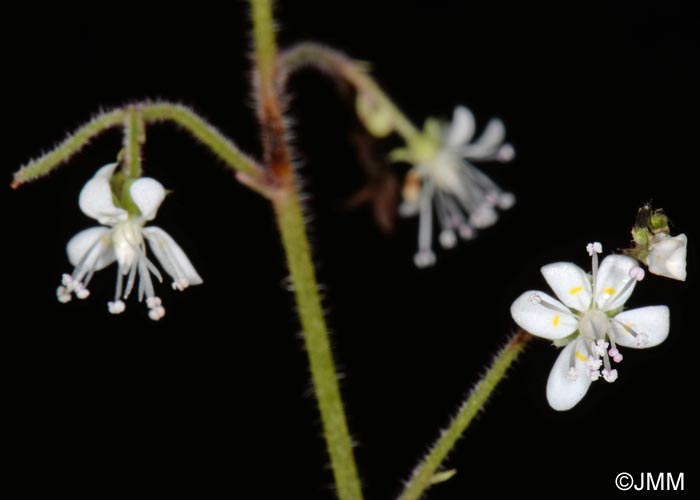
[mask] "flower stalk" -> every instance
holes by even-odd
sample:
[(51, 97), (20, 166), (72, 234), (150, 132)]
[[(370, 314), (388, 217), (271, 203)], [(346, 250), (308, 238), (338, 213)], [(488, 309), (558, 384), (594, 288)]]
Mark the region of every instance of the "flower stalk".
[[(145, 136), (145, 124), (171, 121), (188, 132), (219, 157), (227, 166), (244, 175), (249, 186), (268, 195), (265, 186), (268, 181), (261, 166), (251, 158), (241, 152), (239, 148), (215, 127), (186, 106), (174, 103), (160, 102), (144, 102), (101, 113), (67, 137), (52, 150), (22, 167), (15, 173), (11, 187), (15, 189), (24, 184), (42, 178), (55, 170), (84, 148), (90, 141), (105, 131), (119, 126), (126, 127), (128, 138), (132, 112), (137, 123), (139, 114), (141, 122), (135, 124), (136, 129), (144, 128), (141, 132), (135, 130), (132, 137), (134, 141), (142, 141)], [(127, 149), (134, 151), (139, 149), (127, 145)]]
[(38, 179), (47, 175), (57, 167), (69, 159), (85, 147), (93, 138), (110, 129), (122, 125), (124, 121), (125, 112), (123, 108), (102, 112), (70, 135), (53, 149), (47, 153), (21, 167), (14, 175), (11, 186), (14, 190), (25, 183)]
[(526, 330), (519, 330), (510, 340), (494, 359), (493, 363), (484, 376), (474, 387), (467, 399), (463, 402), (448, 428), (442, 431), (440, 437), (435, 443), (426, 457), (414, 470), (401, 495), (398, 500), (417, 500), (435, 481), (436, 474), (443, 461), (478, 413), (484, 406), (493, 391), (505, 375), (507, 371), (532, 337)]
[(127, 178), (136, 179), (142, 176), (142, 168), (141, 147), (145, 142), (145, 127), (141, 113), (141, 110), (136, 107), (129, 107), (126, 112), (124, 128), (124, 160), (122, 164), (122, 171)]
[(360, 117), (372, 132), (374, 128), (371, 124), (376, 120), (389, 123), (391, 129), (400, 135), (408, 144), (420, 136), (420, 130), (403, 113), (374, 80), (369, 73), (366, 64), (353, 60), (341, 52), (318, 43), (310, 42), (304, 42), (295, 45), (281, 52), (279, 58), (282, 74), (286, 77), (296, 71), (305, 67), (313, 67), (323, 72), (342, 79), (351, 84), (358, 93), (358, 109)]
[(346, 419), (326, 323), (324, 317), (310, 251), (298, 189), (294, 178), (292, 161), (277, 81), (277, 57), (274, 33), (271, 0), (251, 0), (256, 67), (255, 80), (255, 95), (266, 163), (276, 183), (277, 191), (271, 197), (289, 269), (311, 371), (312, 380), (323, 426), (323, 432), (333, 471), (338, 498), (342, 500), (357, 500), (362, 498), (361, 486), (354, 459), (351, 438)]

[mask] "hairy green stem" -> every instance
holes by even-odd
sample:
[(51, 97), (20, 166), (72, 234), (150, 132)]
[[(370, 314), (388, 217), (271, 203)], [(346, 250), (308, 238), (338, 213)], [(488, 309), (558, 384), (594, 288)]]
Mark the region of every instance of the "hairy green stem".
[(255, 161), (245, 154), (230, 140), (226, 137), (215, 127), (184, 105), (161, 102), (139, 104), (143, 119), (147, 122), (172, 121), (181, 127), (210, 149), (228, 165), (235, 170), (252, 178), (259, 178), (262, 174), (262, 169)]
[(136, 179), (142, 176), (142, 169), (141, 146), (145, 141), (145, 129), (143, 120), (140, 110), (134, 107), (127, 108), (124, 129), (124, 159), (122, 167), (123, 171), (127, 178)]
[(494, 359), (491, 366), (484, 376), (475, 386), (467, 398), (463, 403), (447, 429), (443, 431), (424, 460), (415, 468), (401, 495), (398, 500), (417, 500), (434, 481), (435, 474), (447, 455), (453, 448), (458, 440), (487, 401), (492, 392), (505, 375), (508, 369), (518, 356), (532, 336), (528, 333), (522, 330), (513, 336), (507, 344)]
[(306, 235), (303, 215), (298, 196), (294, 193), (275, 202), (274, 206), (290, 273), (310, 366), (314, 389), (321, 415), (325, 440), (330, 457), (336, 484), (338, 498), (342, 500), (355, 500), (363, 498), (354, 459), (351, 439), (345, 415), (327, 328), (324, 318), (308, 242)]
[(308, 67), (313, 67), (321, 71), (340, 78), (348, 82), (355, 88), (359, 95), (364, 95), (370, 99), (386, 113), (390, 116), (395, 130), (406, 142), (410, 142), (420, 134), (418, 128), (413, 124), (380, 87), (370, 75), (366, 64), (353, 60), (341, 52), (321, 44), (310, 42), (303, 42), (289, 48), (280, 53), (280, 65), (286, 76), (301, 68)]
[(49, 152), (21, 167), (14, 175), (12, 187), (16, 188), (25, 183), (38, 179), (47, 175), (57, 167), (84, 148), (94, 137), (111, 128), (124, 125), (125, 109), (117, 109), (107, 112), (102, 112), (70, 135)]
[[(274, 23), (272, 9), (272, 0), (251, 0), (251, 8), (253, 27), (253, 33), (255, 45), (255, 57), (256, 69), (259, 75), (259, 83), (264, 86), (273, 86), (275, 81), (276, 61), (276, 43), (274, 31)], [(267, 89), (263, 89), (264, 94), (271, 91)]]
[(351, 438), (347, 423), (336, 370), (312, 261), (297, 184), (295, 180), (288, 140), (277, 78), (277, 59), (271, 0), (250, 0), (252, 13), (256, 68), (254, 94), (256, 102), (266, 163), (277, 184), (277, 191), (271, 197), (286, 256), (299, 315), (315, 393), (323, 427), (323, 431), (335, 481), (337, 495), (340, 500), (362, 500), (361, 486), (355, 463)]
[(145, 138), (145, 122), (171, 121), (179, 125), (210, 149), (230, 167), (245, 176), (242, 180), (252, 188), (269, 195), (264, 172), (257, 163), (238, 149), (234, 144), (212, 125), (185, 106), (166, 102), (145, 102), (119, 108), (100, 114), (71, 134), (62, 142), (52, 150), (22, 167), (15, 173), (12, 187), (16, 188), (27, 182), (33, 181), (47, 175), (76, 154), (96, 136), (113, 127), (121, 126), (125, 128), (125, 149), (127, 174), (134, 178), (141, 175), (140, 144)]

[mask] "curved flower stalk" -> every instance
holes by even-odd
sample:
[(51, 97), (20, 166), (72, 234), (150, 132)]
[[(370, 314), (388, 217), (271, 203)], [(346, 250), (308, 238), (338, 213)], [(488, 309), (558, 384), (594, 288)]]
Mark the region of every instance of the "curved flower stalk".
[(558, 346), (565, 346), (552, 368), (547, 384), (547, 400), (553, 409), (562, 411), (571, 409), (583, 398), (592, 383), (601, 377), (608, 382), (614, 382), (618, 376), (617, 369), (612, 367), (612, 362), (619, 363), (624, 359), (617, 347), (647, 348), (657, 346), (665, 340), (669, 332), (669, 309), (665, 306), (654, 306), (622, 311), (624, 305), (633, 292), (636, 283), (644, 278), (644, 272), (632, 258), (620, 255), (609, 255), (598, 267), (598, 254), (603, 251), (600, 242), (587, 245), (588, 254), (592, 257), (592, 273), (588, 274), (572, 263), (560, 262), (544, 266), (541, 272), (559, 300), (541, 291), (526, 291), (511, 306), (512, 317), (518, 325), (537, 336), (552, 340)]
[[(101, 167), (82, 189), (79, 198), (79, 206), (86, 215), (98, 221), (102, 225), (83, 230), (72, 238), (67, 245), (68, 259), (74, 267), (72, 274), (63, 274), (62, 285), (57, 288), (57, 299), (63, 303), (69, 302), (74, 294), (81, 300), (89, 296), (88, 286), (95, 272), (117, 262), (117, 279), (114, 300), (107, 303), (111, 314), (121, 314), (125, 309), (125, 302), (135, 287), (138, 277), (138, 298), (141, 302), (145, 297), (151, 320), (159, 320), (166, 314), (161, 299), (156, 295), (151, 274), (162, 282), (161, 273), (147, 255), (145, 242), (148, 241), (151, 250), (163, 268), (172, 278), (172, 288), (182, 291), (191, 285), (199, 285), (203, 281), (183, 251), (165, 231), (155, 226), (144, 227), (146, 223), (154, 219), (166, 193), (162, 185), (152, 178), (142, 177), (132, 181), (126, 181), (114, 174), (117, 162)], [(116, 188), (122, 182), (120, 198)]]
[(446, 125), (431, 119), (427, 120), (423, 133), (409, 142), (407, 148), (395, 150), (392, 154), (392, 159), (409, 163), (413, 165), (407, 176), (403, 191), (404, 200), (400, 208), (400, 214), (404, 216), (419, 215), (418, 250), (413, 260), (418, 267), (426, 267), (434, 264), (436, 258), (432, 248), (433, 232), (433, 208), (440, 226), (439, 241), (443, 248), (453, 248), (457, 243), (459, 238), (467, 240), (474, 238), (478, 229), (486, 228), (496, 223), (498, 216), (497, 209), (506, 210), (515, 204), (515, 195), (504, 191), (487, 176), (472, 164), (473, 161), (489, 161), (510, 162), (516, 155), (511, 144), (505, 142), (505, 127), (502, 121), (495, 119), (490, 120), (482, 134), (475, 139), (475, 121), (471, 112), (462, 105), (455, 109), (452, 122)]

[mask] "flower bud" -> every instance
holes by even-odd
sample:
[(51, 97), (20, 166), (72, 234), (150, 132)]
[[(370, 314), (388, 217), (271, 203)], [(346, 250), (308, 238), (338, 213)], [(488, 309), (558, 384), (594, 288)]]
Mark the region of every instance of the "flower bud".
[(646, 258), (646, 263), (650, 272), (654, 274), (682, 281), (686, 280), (686, 268), (687, 238), (685, 234), (682, 234), (672, 237), (664, 233), (657, 233), (651, 242), (649, 254)]

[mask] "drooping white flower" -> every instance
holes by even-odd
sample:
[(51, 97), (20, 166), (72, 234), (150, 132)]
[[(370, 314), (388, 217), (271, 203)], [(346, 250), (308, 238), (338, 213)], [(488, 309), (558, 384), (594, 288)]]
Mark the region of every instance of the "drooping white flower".
[(414, 260), (417, 267), (426, 267), (435, 263), (435, 255), (432, 249), (433, 227), (433, 206), (440, 226), (439, 241), (443, 248), (454, 247), (459, 239), (473, 239), (477, 230), (494, 225), (498, 218), (497, 208), (504, 210), (513, 206), (515, 199), (513, 194), (502, 190), (488, 177), (473, 165), (472, 161), (496, 161), (507, 162), (513, 159), (515, 153), (511, 144), (505, 142), (505, 127), (501, 120), (491, 119), (479, 139), (474, 139), (475, 121), (471, 112), (463, 105), (455, 109), (452, 122), (446, 126), (433, 121), (426, 122), (425, 132), (406, 149), (397, 151), (394, 157), (414, 164), (407, 176), (400, 213), (404, 216), (419, 215), (418, 249)]
[(687, 238), (685, 234), (681, 234), (672, 237), (665, 233), (657, 233), (653, 238), (649, 247), (649, 253), (646, 258), (646, 263), (650, 272), (654, 274), (682, 281), (686, 280), (686, 270)]
[(151, 273), (162, 283), (162, 275), (147, 255), (145, 241), (148, 241), (151, 250), (163, 268), (173, 278), (172, 287), (181, 291), (191, 285), (201, 284), (202, 280), (183, 251), (167, 233), (158, 227), (144, 225), (155, 218), (157, 210), (165, 197), (165, 190), (159, 182), (146, 176), (135, 180), (128, 186), (128, 202), (123, 199), (121, 205), (131, 204), (130, 210), (116, 205), (118, 198), (114, 195), (110, 182), (117, 164), (113, 163), (100, 168), (82, 189), (79, 198), (79, 207), (87, 215), (103, 225), (82, 230), (67, 243), (67, 252), (69, 260), (74, 267), (72, 274), (63, 274), (62, 285), (57, 288), (57, 297), (60, 302), (70, 302), (73, 293), (82, 300), (90, 295), (87, 287), (95, 272), (117, 262), (117, 280), (114, 300), (107, 303), (111, 314), (121, 314), (125, 309), (124, 299), (128, 298), (138, 281), (138, 301), (145, 299), (151, 320), (159, 320), (166, 314), (161, 300), (155, 293)]
[(575, 264), (562, 262), (544, 266), (541, 272), (559, 300), (540, 291), (528, 291), (521, 295), (511, 306), (512, 317), (519, 326), (537, 336), (555, 341), (556, 346), (566, 345), (555, 362), (547, 383), (547, 398), (551, 407), (560, 411), (571, 409), (583, 398), (592, 382), (601, 377), (608, 382), (614, 382), (618, 376), (617, 369), (612, 367), (612, 362), (619, 363), (624, 359), (617, 347), (645, 348), (660, 345), (669, 334), (669, 309), (665, 306), (651, 306), (622, 312), (623, 305), (633, 292), (636, 282), (644, 278), (644, 272), (631, 257), (610, 254), (598, 267), (598, 254), (603, 251), (600, 243), (588, 244), (587, 250), (592, 257), (592, 273), (588, 274)]

